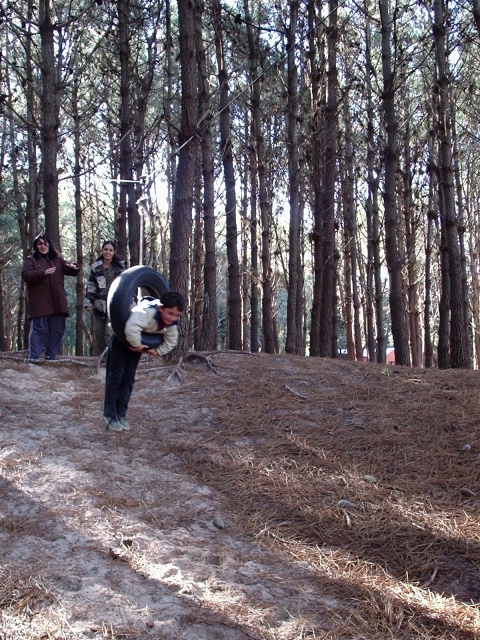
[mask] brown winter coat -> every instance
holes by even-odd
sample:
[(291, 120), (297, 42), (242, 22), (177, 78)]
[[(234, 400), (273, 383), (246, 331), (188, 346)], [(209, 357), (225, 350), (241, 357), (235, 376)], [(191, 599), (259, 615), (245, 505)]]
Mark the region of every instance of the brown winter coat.
[[(79, 273), (80, 267), (67, 262), (60, 256), (53, 258), (41, 255), (37, 257), (30, 255), (24, 261), (21, 274), (23, 279), (26, 283), (27, 317), (32, 318), (59, 314), (70, 315), (64, 287), (64, 275), (75, 276)], [(52, 266), (56, 267), (55, 273), (45, 276), (44, 270)]]

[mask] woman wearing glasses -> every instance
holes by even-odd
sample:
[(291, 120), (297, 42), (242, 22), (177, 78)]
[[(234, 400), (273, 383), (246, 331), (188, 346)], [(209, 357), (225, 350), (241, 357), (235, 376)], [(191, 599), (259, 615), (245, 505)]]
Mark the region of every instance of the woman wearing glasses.
[(79, 266), (75, 263), (66, 262), (59, 252), (55, 249), (46, 235), (42, 233), (34, 238), (32, 254), (24, 260), (21, 275), (26, 284), (27, 318), (31, 320), (29, 340), (29, 360), (33, 361), (38, 360), (45, 346), (45, 360), (55, 360), (58, 353), (65, 330), (66, 317), (70, 315), (64, 287), (64, 276), (77, 276), (80, 270)]

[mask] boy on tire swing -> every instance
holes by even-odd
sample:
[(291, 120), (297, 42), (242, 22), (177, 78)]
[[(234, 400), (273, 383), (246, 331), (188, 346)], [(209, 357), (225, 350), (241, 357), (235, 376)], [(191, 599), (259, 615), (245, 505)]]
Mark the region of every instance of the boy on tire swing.
[[(129, 431), (130, 426), (126, 418), (127, 410), (135, 379), (136, 370), (142, 354), (165, 356), (174, 349), (178, 341), (178, 322), (185, 305), (184, 297), (179, 292), (169, 291), (162, 295), (159, 304), (153, 304), (146, 307), (139, 305), (132, 309), (126, 322), (124, 332), (129, 346), (125, 346), (114, 334), (111, 340), (107, 354), (104, 409), (104, 418), (107, 424), (107, 430), (118, 432)], [(162, 334), (163, 340), (157, 348), (150, 348), (142, 343), (142, 332), (152, 334)]]

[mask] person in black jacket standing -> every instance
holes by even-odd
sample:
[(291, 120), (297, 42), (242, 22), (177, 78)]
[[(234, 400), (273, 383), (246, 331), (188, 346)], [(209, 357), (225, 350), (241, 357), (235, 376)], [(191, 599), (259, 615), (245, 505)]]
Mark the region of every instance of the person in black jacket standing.
[(81, 268), (75, 263), (67, 262), (53, 246), (46, 234), (41, 233), (34, 238), (32, 254), (24, 260), (21, 275), (26, 284), (27, 318), (31, 320), (29, 339), (29, 360), (33, 361), (38, 360), (45, 345), (45, 356), (47, 360), (55, 360), (57, 356), (65, 330), (66, 318), (70, 315), (64, 287), (64, 276), (77, 276)]
[(115, 242), (110, 239), (102, 243), (102, 253), (91, 266), (91, 270), (86, 289), (84, 305), (85, 309), (89, 312), (93, 312), (94, 316), (94, 331), (95, 343), (98, 351), (98, 355), (102, 355), (105, 351), (112, 334), (107, 317), (107, 298), (110, 287), (113, 282), (125, 269), (125, 262), (119, 259), (116, 254), (116, 247)]

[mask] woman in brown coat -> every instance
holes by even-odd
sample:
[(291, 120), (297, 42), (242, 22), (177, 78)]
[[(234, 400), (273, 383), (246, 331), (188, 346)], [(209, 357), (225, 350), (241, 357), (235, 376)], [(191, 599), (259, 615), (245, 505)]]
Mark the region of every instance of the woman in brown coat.
[(64, 286), (64, 275), (77, 276), (81, 268), (77, 264), (66, 262), (56, 249), (52, 245), (49, 239), (45, 234), (41, 233), (34, 239), (32, 255), (28, 256), (24, 261), (21, 275), (26, 284), (27, 316), (31, 321), (29, 341), (29, 360), (36, 360), (41, 356), (46, 336), (45, 354), (46, 360), (55, 360), (65, 331), (66, 316), (70, 316)]

